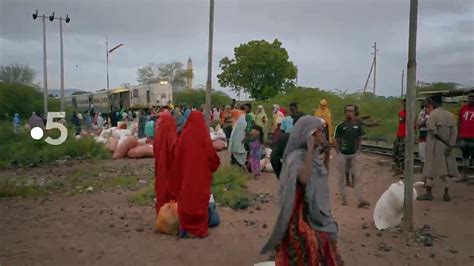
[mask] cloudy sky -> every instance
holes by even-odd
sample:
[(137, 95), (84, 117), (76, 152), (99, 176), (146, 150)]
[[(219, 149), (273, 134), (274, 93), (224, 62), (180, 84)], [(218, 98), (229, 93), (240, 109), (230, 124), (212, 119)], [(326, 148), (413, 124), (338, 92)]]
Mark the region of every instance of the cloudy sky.
[[(109, 36), (110, 45), (125, 44), (110, 56), (110, 72), (111, 88), (127, 82), (136, 85), (136, 69), (145, 64), (178, 61), (185, 63), (189, 56), (194, 60), (195, 85), (205, 84), (207, 63), (207, 45), (209, 0), (32, 0), (0, 0), (0, 64), (28, 64), (37, 71), (37, 82), (42, 82), (42, 22), (33, 20), (31, 16), (35, 9), (48, 15), (54, 10), (57, 16), (68, 13), (72, 23), (64, 25), (64, 51), (66, 87), (94, 91), (106, 87), (105, 36)], [(232, 56), (234, 46), (256, 39), (272, 40), (278, 38), (289, 52), (290, 58), (299, 68), (299, 85), (305, 86), (355, 91), (363, 88), (371, 63), (372, 44), (376, 40), (379, 51), (377, 61), (377, 93), (384, 95), (399, 95), (401, 71), (407, 65), (409, 0), (216, 0), (215, 15), (213, 73), (214, 88), (220, 88), (215, 77), (219, 71), (218, 62), (223, 56)], [(474, 0), (421, 0), (419, 8), (418, 33), (418, 81), (451, 81), (474, 86)], [(59, 88), (59, 22), (47, 22), (48, 81), (49, 88)]]

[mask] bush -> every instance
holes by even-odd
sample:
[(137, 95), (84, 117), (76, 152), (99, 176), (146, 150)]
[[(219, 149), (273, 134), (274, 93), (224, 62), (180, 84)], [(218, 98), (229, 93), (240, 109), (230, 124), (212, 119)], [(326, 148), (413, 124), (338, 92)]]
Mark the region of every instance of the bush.
[[(8, 166), (11, 163), (21, 166), (26, 166), (32, 164), (37, 164), (49, 162), (68, 157), (73, 158), (89, 159), (93, 158), (100, 159), (106, 159), (111, 157), (110, 152), (106, 150), (104, 144), (96, 143), (93, 138), (83, 138), (78, 140), (74, 139), (72, 130), (69, 130), (70, 134), (67, 139), (63, 144), (56, 146), (48, 144), (44, 141), (44, 137), (40, 140), (35, 140), (30, 137), (29, 132), (23, 132), (19, 134), (14, 134), (12, 124), (4, 122), (0, 124), (0, 151), (0, 167)], [(53, 138), (58, 134), (57, 130), (45, 133)]]

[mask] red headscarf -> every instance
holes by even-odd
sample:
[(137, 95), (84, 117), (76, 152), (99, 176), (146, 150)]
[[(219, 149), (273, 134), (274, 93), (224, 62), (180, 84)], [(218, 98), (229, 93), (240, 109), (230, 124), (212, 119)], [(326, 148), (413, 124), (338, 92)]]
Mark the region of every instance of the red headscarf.
[(158, 213), (160, 209), (163, 205), (171, 200), (175, 200), (177, 199), (172, 197), (172, 191), (170, 191), (170, 183), (174, 148), (177, 141), (177, 128), (175, 120), (170, 114), (162, 114), (155, 128), (154, 143), (153, 147), (155, 160), (155, 184), (156, 206), (156, 212)]
[(181, 229), (186, 231), (197, 237), (206, 237), (208, 234), (208, 208), (212, 178), (212, 173), (216, 171), (220, 164), (220, 160), (212, 145), (208, 129), (204, 121), (203, 114), (197, 111), (193, 111), (190, 115), (183, 129), (175, 148), (173, 171), (174, 176), (173, 181), (174, 190), (179, 191), (178, 198), (178, 210)]

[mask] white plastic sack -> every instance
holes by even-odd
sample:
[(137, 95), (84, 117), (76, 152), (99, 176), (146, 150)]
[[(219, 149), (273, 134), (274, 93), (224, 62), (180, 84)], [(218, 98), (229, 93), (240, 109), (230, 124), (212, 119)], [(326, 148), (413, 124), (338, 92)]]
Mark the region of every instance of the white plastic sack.
[[(374, 215), (373, 217), (375, 225), (378, 230), (381, 230), (396, 226), (400, 224), (403, 216), (404, 190), (404, 185), (403, 181), (399, 181), (399, 182), (391, 184), (389, 188), (384, 192), (377, 202), (374, 211)], [(417, 191), (413, 187), (413, 200), (415, 200), (417, 196)]]
[(267, 261), (263, 262), (254, 264), (254, 266), (275, 266), (275, 262), (273, 261)]
[(265, 148), (265, 158), (270, 158), (272, 151), (273, 150), (269, 148)]
[(119, 139), (123, 137), (126, 137), (132, 135), (132, 132), (130, 130), (126, 129), (122, 129), (116, 128), (116, 129), (112, 131), (112, 136)]
[(220, 126), (217, 126), (216, 129), (215, 133), (216, 133), (218, 139), (226, 140), (226, 136), (223, 130), (223, 129), (220, 128)]
[(147, 138), (140, 138), (142, 139), (138, 139), (139, 146), (140, 145), (145, 145), (147, 140)]
[(94, 138), (97, 143), (101, 143), (105, 144), (107, 141), (107, 139), (99, 136), (100, 137), (94, 136)]
[(265, 158), (260, 161), (261, 169), (262, 171), (267, 172), (273, 172), (273, 169), (269, 158)]

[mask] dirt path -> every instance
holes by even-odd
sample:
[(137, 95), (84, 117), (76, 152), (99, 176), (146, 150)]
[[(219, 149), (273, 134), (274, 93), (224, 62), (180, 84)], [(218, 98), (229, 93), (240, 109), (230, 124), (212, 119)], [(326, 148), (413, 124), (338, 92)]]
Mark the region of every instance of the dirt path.
[[(127, 202), (127, 196), (132, 192), (120, 191), (58, 197), (37, 200), (23, 199), (5, 199), (0, 201), (0, 265), (249, 265), (269, 258), (258, 254), (269, 235), (277, 214), (276, 195), (278, 184), (273, 175), (265, 174), (261, 178), (249, 182), (248, 187), (253, 195), (260, 195), (258, 202), (245, 211), (234, 211), (228, 208), (218, 208), (223, 225), (213, 230), (208, 238), (199, 240), (177, 240), (173, 237), (153, 234), (154, 212), (153, 207), (139, 207)], [(440, 201), (441, 191), (435, 188), (435, 202), (415, 202), (415, 226), (429, 225), (433, 234), (437, 236), (431, 248), (407, 240), (407, 234), (396, 231), (377, 233), (372, 221), (373, 208), (365, 210), (357, 209), (353, 190), (349, 189), (349, 205), (344, 207), (338, 202), (335, 171), (332, 163), (330, 177), (333, 214), (339, 223), (340, 231), (340, 250), (347, 265), (474, 265), (474, 187), (463, 184), (453, 184), (453, 202), (447, 203)], [(364, 155), (365, 163), (364, 180), (368, 187), (366, 194), (373, 207), (387, 186), (395, 181), (389, 173), (389, 166), (381, 166), (377, 163), (380, 157)], [(125, 163), (140, 175), (140, 169), (146, 172), (152, 167), (151, 160), (131, 160)], [(49, 173), (46, 168), (22, 170), (22, 175)], [(61, 166), (90, 168), (91, 163), (80, 166)], [(4, 170), (0, 176), (12, 173)], [(113, 165), (113, 161), (106, 164)]]

